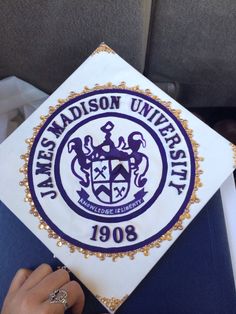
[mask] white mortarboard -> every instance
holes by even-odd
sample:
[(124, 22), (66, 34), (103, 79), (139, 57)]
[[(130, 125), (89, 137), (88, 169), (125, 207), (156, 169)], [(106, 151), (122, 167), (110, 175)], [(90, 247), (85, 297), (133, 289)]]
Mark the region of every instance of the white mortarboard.
[(102, 43), (87, 60), (0, 146), (0, 164), (1, 174), (4, 179), (0, 181), (1, 199), (11, 210), (88, 288), (112, 314), (120, 306), (204, 206), (229, 175), (233, 172), (236, 161), (236, 147), (224, 139), (128, 64), (106, 45)]

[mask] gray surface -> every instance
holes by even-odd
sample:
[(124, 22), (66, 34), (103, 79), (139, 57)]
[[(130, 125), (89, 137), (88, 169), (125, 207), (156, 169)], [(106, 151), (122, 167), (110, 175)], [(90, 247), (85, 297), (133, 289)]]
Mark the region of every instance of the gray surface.
[(92, 52), (103, 40), (138, 70), (143, 71), (144, 66), (150, 13), (151, 0), (69, 0), (0, 0), (0, 78), (14, 75), (28, 82), (49, 93), (56, 89)]
[(172, 0), (159, 0), (154, 2), (152, 14), (151, 31), (151, 37), (147, 62), (146, 75), (156, 81), (178, 81), (181, 87), (179, 100), (185, 105), (192, 106), (236, 106), (236, 0), (180, 0), (176, 1)]
[[(155, 82), (179, 82), (179, 100), (183, 105), (191, 107), (198, 106), (202, 107), (215, 106), (236, 106), (236, 0), (230, 0), (135, 0), (0, 0), (0, 79), (13, 75), (27, 81), (48, 93), (53, 92), (90, 54), (103, 40), (109, 45), (129, 63), (142, 72), (145, 64), (145, 75)], [(147, 41), (149, 46), (146, 53)]]

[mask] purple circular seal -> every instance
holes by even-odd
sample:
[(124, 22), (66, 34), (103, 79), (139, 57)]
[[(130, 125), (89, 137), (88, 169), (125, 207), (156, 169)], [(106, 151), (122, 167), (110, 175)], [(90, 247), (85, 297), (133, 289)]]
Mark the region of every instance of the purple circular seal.
[(53, 231), (57, 233), (61, 238), (78, 247), (96, 252), (109, 253), (123, 252), (137, 249), (146, 245), (159, 238), (174, 226), (189, 203), (193, 191), (195, 179), (195, 164), (193, 148), (188, 135), (181, 123), (170, 110), (156, 100), (137, 92), (121, 89), (109, 89), (107, 90), (97, 90), (74, 98), (66, 102), (52, 114), (48, 118), (36, 136), (30, 153), (28, 167), (28, 175), (29, 187), (33, 201), (40, 215)]

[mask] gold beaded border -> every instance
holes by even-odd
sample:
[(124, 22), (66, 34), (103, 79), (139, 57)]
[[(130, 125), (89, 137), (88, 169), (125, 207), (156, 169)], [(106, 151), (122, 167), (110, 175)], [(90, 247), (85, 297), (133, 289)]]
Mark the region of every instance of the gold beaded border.
[(102, 297), (98, 295), (96, 295), (96, 297), (99, 301), (113, 312), (120, 306), (125, 302), (129, 295), (127, 293), (122, 299), (118, 299), (113, 297), (109, 298), (105, 297)]
[[(188, 126), (188, 121), (181, 118), (181, 110), (171, 108), (171, 102), (167, 101), (163, 101), (151, 93), (150, 89), (141, 90), (138, 85), (133, 87), (128, 87), (125, 82), (122, 82), (118, 85), (114, 85), (110, 82), (104, 85), (95, 84), (94, 88), (89, 88), (85, 86), (81, 93), (71, 92), (70, 95), (65, 99), (58, 99), (58, 103), (54, 106), (49, 106), (49, 113), (40, 117), (41, 121), (38, 126), (34, 127), (32, 137), (26, 140), (26, 144), (28, 144), (27, 152), (20, 158), (24, 160), (24, 165), (20, 168), (20, 172), (24, 175), (24, 179), (20, 182), (20, 186), (25, 187), (25, 202), (29, 203), (30, 207), (30, 211), (29, 212), (39, 219), (39, 229), (48, 231), (48, 237), (56, 240), (59, 247), (66, 245), (69, 247), (71, 253), (77, 251), (83, 254), (86, 259), (90, 256), (95, 256), (101, 260), (103, 260), (107, 257), (112, 259), (114, 261), (118, 258), (122, 258), (128, 256), (132, 261), (137, 253), (141, 252), (146, 256), (148, 256), (151, 249), (160, 247), (161, 243), (166, 240), (171, 242), (172, 238), (172, 232), (175, 230), (183, 230), (183, 220), (191, 218), (190, 213), (190, 206), (195, 203), (199, 203), (199, 199), (197, 196), (197, 191), (202, 185), (200, 178), (200, 176), (203, 172), (200, 168), (200, 163), (204, 159), (198, 155), (198, 149), (199, 145), (193, 138), (193, 131)], [(36, 136), (43, 125), (50, 115), (68, 101), (78, 96), (94, 91), (104, 89), (124, 89), (137, 92), (148, 96), (157, 101), (163, 105), (174, 114), (181, 123), (189, 137), (193, 148), (195, 159), (195, 166), (196, 170), (194, 188), (191, 198), (185, 210), (173, 227), (166, 232), (166, 233), (156, 240), (141, 248), (130, 251), (118, 253), (105, 253), (89, 251), (79, 247), (77, 247), (63, 239), (54, 232), (41, 217), (38, 212), (33, 201), (29, 188), (28, 179), (28, 167), (29, 155)]]
[(105, 52), (113, 54), (115, 54), (115, 51), (113, 50), (107, 45), (103, 42), (98, 46), (98, 48), (90, 55), (94, 55), (97, 54), (101, 52)]
[(236, 145), (235, 145), (232, 143), (230, 143), (230, 145), (233, 151), (233, 167), (236, 168)]

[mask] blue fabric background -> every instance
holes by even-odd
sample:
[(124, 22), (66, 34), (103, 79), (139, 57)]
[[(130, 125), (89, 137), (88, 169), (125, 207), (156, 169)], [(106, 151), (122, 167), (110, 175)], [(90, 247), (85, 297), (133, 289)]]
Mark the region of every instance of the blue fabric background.
[[(117, 312), (118, 314), (236, 314), (236, 298), (224, 219), (219, 191), (170, 249), (151, 271)], [(12, 278), (19, 267), (35, 268), (42, 262), (49, 263), (55, 269), (61, 264), (35, 236), (0, 202), (0, 265), (0, 308)], [(84, 314), (97, 314), (107, 312), (102, 306), (84, 286), (86, 297), (86, 302)], [(126, 280), (124, 277), (124, 286)]]

